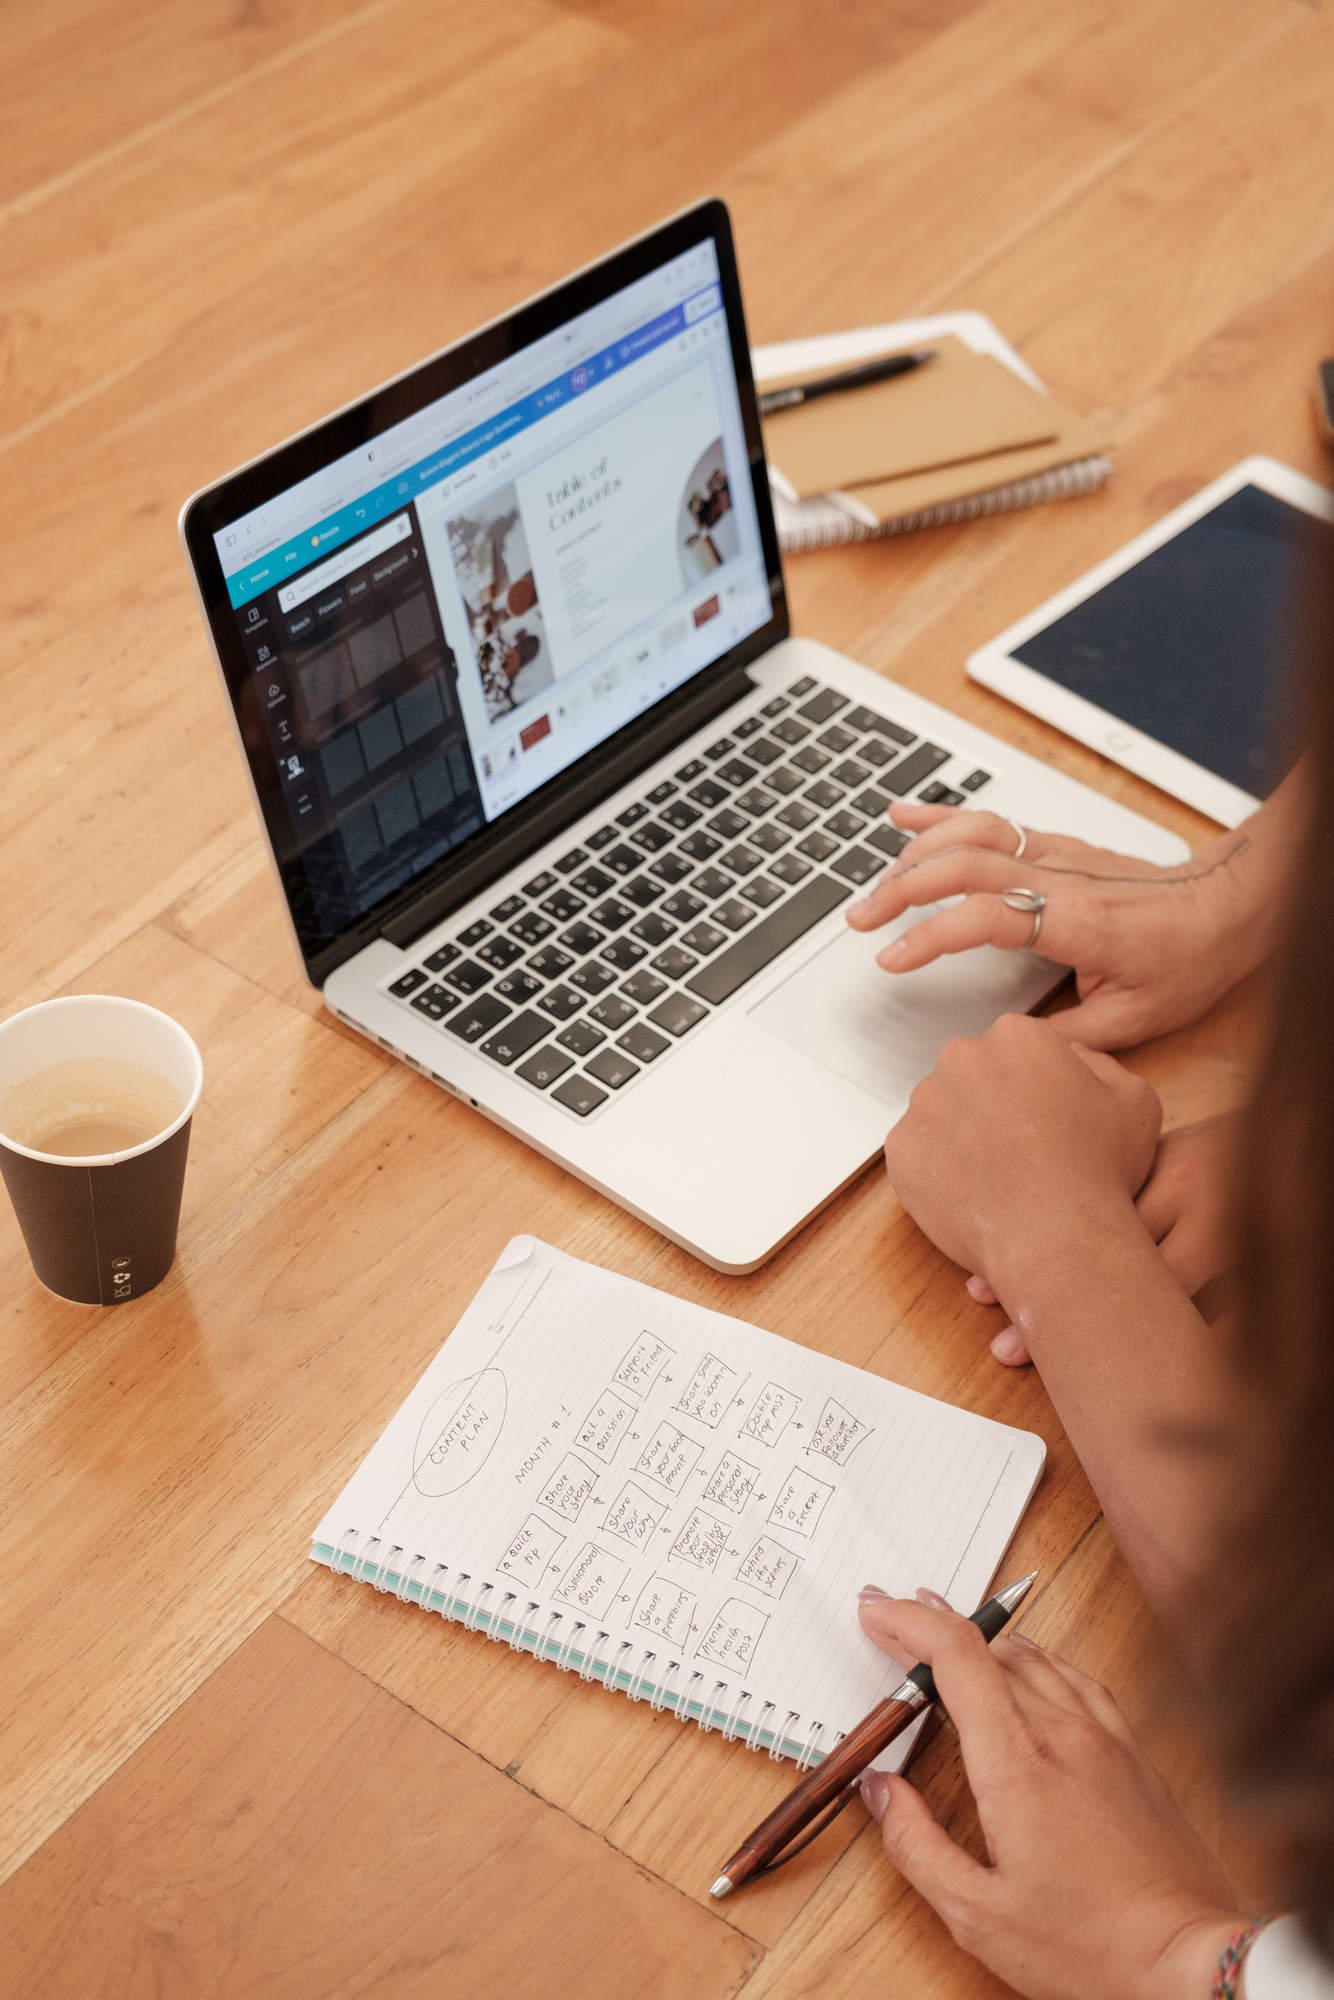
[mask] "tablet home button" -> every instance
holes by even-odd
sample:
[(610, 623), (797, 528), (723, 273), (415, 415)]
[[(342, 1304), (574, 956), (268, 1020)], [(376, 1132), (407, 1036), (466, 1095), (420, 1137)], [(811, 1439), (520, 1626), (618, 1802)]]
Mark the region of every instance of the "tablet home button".
[(1113, 730), (1105, 737), (1105, 745), (1109, 750), (1125, 752), (1134, 747), (1135, 738), (1123, 731)]

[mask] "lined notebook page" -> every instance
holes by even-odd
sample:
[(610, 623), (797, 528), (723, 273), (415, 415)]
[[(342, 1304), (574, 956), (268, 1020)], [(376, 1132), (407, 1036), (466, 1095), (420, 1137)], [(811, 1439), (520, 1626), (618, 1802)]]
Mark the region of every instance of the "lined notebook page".
[(898, 1596), (928, 1584), (965, 1612), (979, 1604), (1043, 1468), (1042, 1440), (933, 1400), (763, 1331), (579, 1261), (528, 1236), (510, 1242), (452, 1335), (317, 1530), (313, 1556), (540, 1654), (808, 1761), (821, 1755), (903, 1676), (859, 1631), (856, 1589), (869, 1580)]

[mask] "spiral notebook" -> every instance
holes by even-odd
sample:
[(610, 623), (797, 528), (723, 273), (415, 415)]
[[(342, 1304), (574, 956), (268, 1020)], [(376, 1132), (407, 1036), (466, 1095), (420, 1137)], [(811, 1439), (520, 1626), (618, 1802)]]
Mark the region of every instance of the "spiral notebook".
[(726, 1316), (685, 1302), (521, 1235), (508, 1244), (450, 1337), (316, 1531), (311, 1555), (331, 1568), (614, 1690), (806, 1766), (819, 1761), (903, 1675), (856, 1625), (856, 1590), (869, 1580), (898, 1595), (929, 1584), (966, 1612), (980, 1603), (1044, 1467), (1042, 1440), (950, 1406)]

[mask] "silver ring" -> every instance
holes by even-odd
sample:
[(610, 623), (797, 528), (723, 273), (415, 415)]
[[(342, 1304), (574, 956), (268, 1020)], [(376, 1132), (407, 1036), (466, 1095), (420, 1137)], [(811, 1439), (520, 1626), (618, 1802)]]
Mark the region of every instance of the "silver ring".
[(1032, 951), (1036, 945), (1040, 932), (1047, 899), (1035, 891), (1024, 886), (1003, 891), (1000, 899), (1007, 908), (1022, 914), (1031, 914), (1033, 918), (1032, 932), (1021, 946), (1011, 948)]
[(1027, 834), (1025, 829), (1008, 816), (1002, 816), (1015, 832), (1018, 840), (1018, 845), (1011, 859), (1023, 859), (1027, 844)]

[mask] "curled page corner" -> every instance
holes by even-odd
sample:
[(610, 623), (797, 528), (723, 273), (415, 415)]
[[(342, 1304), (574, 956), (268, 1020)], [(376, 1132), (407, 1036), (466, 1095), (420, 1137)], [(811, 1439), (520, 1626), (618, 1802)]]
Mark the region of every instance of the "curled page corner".
[(501, 1252), (492, 1268), (495, 1273), (516, 1269), (533, 1257), (538, 1247), (536, 1239), (529, 1235), (521, 1234), (510, 1239)]

